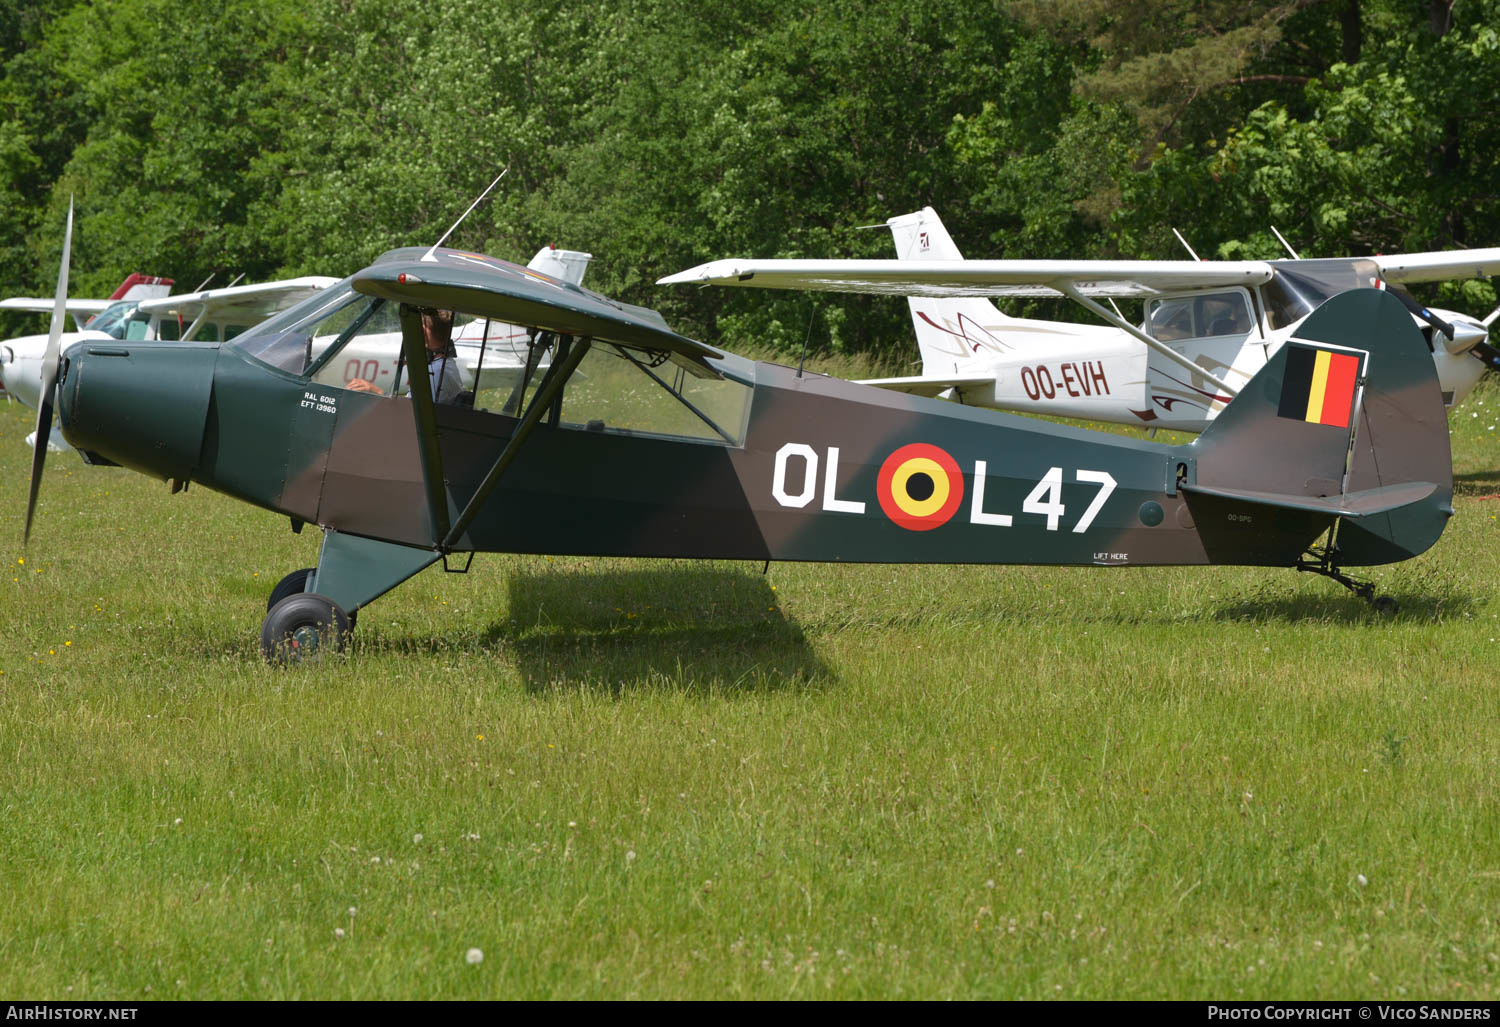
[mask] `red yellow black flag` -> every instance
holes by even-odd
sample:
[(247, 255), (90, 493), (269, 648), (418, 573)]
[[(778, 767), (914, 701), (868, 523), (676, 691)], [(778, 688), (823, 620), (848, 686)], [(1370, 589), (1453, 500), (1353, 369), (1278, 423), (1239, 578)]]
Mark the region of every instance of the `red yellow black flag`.
[(1361, 360), (1360, 354), (1301, 345), (1291, 344), (1288, 348), (1285, 373), (1278, 409), (1279, 416), (1338, 427), (1349, 427)]

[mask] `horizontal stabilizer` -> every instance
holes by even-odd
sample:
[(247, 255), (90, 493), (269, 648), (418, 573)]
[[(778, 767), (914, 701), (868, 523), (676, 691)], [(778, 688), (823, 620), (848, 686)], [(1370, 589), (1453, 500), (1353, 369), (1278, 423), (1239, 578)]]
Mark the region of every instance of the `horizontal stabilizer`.
[(897, 392), (926, 397), (935, 397), (951, 389), (966, 389), (993, 386), (996, 378), (992, 375), (966, 377), (918, 376), (860, 380), (858, 383)]
[(1350, 518), (1358, 518), (1392, 511), (1426, 499), (1437, 489), (1437, 484), (1413, 481), (1329, 497), (1313, 497), (1247, 490), (1183, 484), (1182, 491), (1258, 504)]

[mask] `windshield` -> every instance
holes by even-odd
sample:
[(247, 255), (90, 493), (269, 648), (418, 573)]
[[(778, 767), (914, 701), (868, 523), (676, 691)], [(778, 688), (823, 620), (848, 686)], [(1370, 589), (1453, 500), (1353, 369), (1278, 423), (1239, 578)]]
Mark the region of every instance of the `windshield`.
[(132, 316), (136, 311), (137, 301), (122, 301), (113, 304), (90, 320), (86, 326), (88, 330), (102, 332), (116, 339), (124, 340), (133, 323), (138, 328), (140, 333), (130, 338), (144, 338), (146, 323), (144, 319), (132, 320)]
[(1311, 312), (1332, 296), (1353, 289), (1375, 287), (1380, 271), (1372, 260), (1360, 258), (1331, 258), (1271, 262), (1275, 272), (1272, 279), (1261, 287), (1267, 310), (1269, 327), (1274, 330), (1294, 323)]
[(349, 282), (345, 281), (316, 294), (241, 334), (231, 345), (256, 359), (292, 373), (302, 373), (357, 315), (358, 311), (371, 304), (371, 298), (355, 292)]

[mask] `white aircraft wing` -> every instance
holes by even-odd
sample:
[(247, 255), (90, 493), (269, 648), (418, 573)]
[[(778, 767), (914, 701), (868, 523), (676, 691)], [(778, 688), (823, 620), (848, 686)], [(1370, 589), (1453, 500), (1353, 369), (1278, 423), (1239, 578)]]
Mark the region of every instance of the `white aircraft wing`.
[[(0, 301), (0, 310), (23, 311), (45, 313), (50, 313), (54, 308), (55, 302), (52, 298), (12, 297)], [(77, 315), (83, 314), (90, 315), (103, 311), (114, 301), (108, 300), (71, 298), (66, 300), (66, 312)]]
[(1169, 292), (1260, 284), (1270, 280), (1274, 271), (1269, 263), (1257, 261), (958, 260), (842, 260), (728, 259), (711, 262), (661, 279), (658, 284), (705, 284), (805, 290), (933, 296), (1012, 296), (1055, 297), (1065, 295), (1061, 286), (1070, 286), (1083, 295), (1102, 297), (1148, 297)]
[(917, 376), (861, 380), (857, 383), (918, 396), (935, 397), (951, 389), (977, 388), (995, 385), (995, 375), (982, 376)]
[(1481, 249), (1386, 255), (1372, 257), (1387, 282), (1399, 284), (1489, 277), (1500, 273), (1500, 248)]
[(216, 320), (255, 324), (285, 309), (306, 296), (336, 283), (337, 279), (324, 276), (308, 276), (299, 278), (241, 286), (233, 286), (192, 293), (173, 295), (140, 301), (138, 309), (143, 312), (178, 316), (188, 321), (206, 312)]

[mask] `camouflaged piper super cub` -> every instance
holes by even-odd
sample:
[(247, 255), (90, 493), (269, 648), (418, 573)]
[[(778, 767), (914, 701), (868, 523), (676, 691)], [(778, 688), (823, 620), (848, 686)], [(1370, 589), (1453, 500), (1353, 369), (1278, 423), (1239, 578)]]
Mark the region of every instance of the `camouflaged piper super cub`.
[[(318, 567), (291, 573), (272, 592), (260, 643), (273, 662), (343, 647), (357, 611), (433, 562), (479, 551), (764, 560), (1092, 565), (1239, 564), (1314, 570), (1372, 597), (1342, 569), (1405, 560), (1433, 545), (1453, 512), (1447, 422), (1431, 356), (1403, 305), (1372, 289), (1336, 295), (1315, 312), (1195, 443), (1173, 447), (891, 392), (739, 357), (673, 332), (660, 315), (485, 255), (404, 248), (227, 344), (79, 343), (63, 357), (55, 381), (63, 434), (90, 459), (224, 492), (324, 531)], [(445, 403), (422, 334), (424, 310), (534, 327), (510, 376), (471, 375), (466, 390)], [(395, 358), (396, 376), (371, 392), (345, 388), (354, 344), (364, 355), (385, 348)]]

